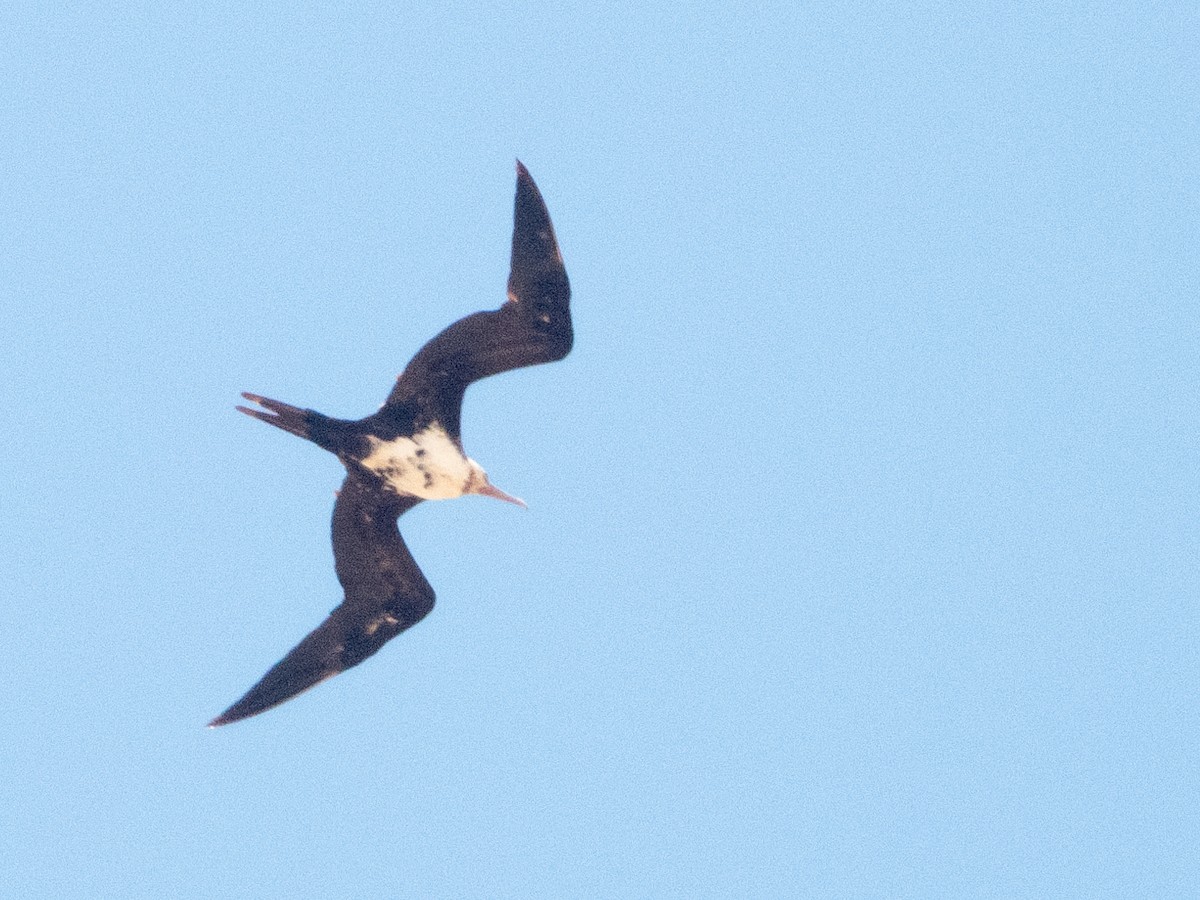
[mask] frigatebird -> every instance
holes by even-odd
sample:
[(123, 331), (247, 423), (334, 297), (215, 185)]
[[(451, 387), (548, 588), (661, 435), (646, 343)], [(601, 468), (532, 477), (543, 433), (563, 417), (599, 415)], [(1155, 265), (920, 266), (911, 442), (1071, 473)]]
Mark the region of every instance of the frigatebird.
[(431, 611), (436, 596), (399, 534), (397, 518), (424, 500), (453, 498), (473, 493), (525, 505), (491, 484), (483, 468), (463, 452), (459, 418), (466, 388), (475, 381), (504, 371), (563, 359), (573, 346), (573, 333), (569, 309), (570, 287), (549, 215), (539, 191), (525, 167), (518, 160), (511, 263), (506, 302), (497, 310), (477, 312), (458, 320), (429, 341), (408, 364), (379, 411), (359, 420), (337, 419), (251, 393), (241, 395), (259, 408), (237, 407), (239, 411), (308, 440), (337, 455), (347, 473), (336, 499), (332, 520), (332, 540), (336, 574), (344, 590), (344, 601), (230, 708), (209, 723), (211, 728), (256, 715), (367, 659), (398, 634), (416, 624)]

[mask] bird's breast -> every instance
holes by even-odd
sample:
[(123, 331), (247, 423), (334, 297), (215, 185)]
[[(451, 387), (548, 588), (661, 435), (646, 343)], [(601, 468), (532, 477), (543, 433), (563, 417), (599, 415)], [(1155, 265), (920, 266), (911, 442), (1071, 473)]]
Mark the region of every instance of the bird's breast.
[(359, 461), (361, 465), (381, 478), (390, 489), (400, 494), (416, 496), (425, 499), (447, 499), (462, 496), (472, 474), (471, 463), (440, 425), (435, 424), (408, 437), (403, 436), (385, 440), (371, 435), (367, 436), (369, 453)]

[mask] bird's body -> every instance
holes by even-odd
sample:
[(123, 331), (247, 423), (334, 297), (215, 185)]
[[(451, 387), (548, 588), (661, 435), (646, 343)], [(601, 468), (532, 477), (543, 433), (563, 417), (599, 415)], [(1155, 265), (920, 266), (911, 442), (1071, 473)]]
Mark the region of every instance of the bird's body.
[(467, 385), (498, 372), (561, 359), (571, 350), (573, 335), (569, 311), (569, 284), (544, 202), (527, 170), (519, 162), (508, 300), (498, 310), (475, 313), (457, 321), (427, 343), (406, 367), (380, 411), (359, 420), (337, 419), (254, 394), (242, 394), (260, 408), (238, 407), (240, 411), (311, 441), (337, 455), (348, 471), (334, 507), (332, 535), (336, 571), (346, 599), (242, 698), (209, 725), (222, 725), (262, 712), (369, 657), (394, 636), (419, 621), (432, 609), (435, 595), (401, 539), (395, 519), (423, 500), (448, 499), (474, 493), (525, 505), (491, 485), (483, 468), (464, 453), (460, 433), (461, 404)]
[(387, 488), (399, 494), (415, 496), (424, 499), (450, 499), (464, 495), (480, 470), (479, 465), (463, 453), (439, 423), (435, 422), (410, 436), (399, 436), (389, 439), (368, 435), (369, 452), (359, 464), (380, 478)]

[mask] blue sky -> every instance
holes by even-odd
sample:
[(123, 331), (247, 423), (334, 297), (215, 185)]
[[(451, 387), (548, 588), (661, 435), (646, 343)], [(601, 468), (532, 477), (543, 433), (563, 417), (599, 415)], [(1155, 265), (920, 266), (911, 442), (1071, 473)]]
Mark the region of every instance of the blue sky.
[[(1198, 459), (1200, 18), (1193, 3), (601, 5), (278, 5), (198, 4), (8, 4), (0, 15), (0, 300), (4, 311), (0, 651), (7, 663), (0, 762), (0, 858), (14, 897), (932, 897), (1194, 896), (1197, 891)], [(374, 411), (413, 352), (445, 324), (504, 299), (516, 156), (528, 165), (549, 204), (574, 289), (575, 351), (562, 363), (507, 374), (472, 387), (463, 413), (466, 448), (528, 511), (477, 498), (422, 506), (402, 519), (403, 533), (439, 596), (435, 613), (362, 666), (261, 717), (216, 731), (203, 728), (339, 602), (327, 528), (340, 466), (322, 451), (234, 412), (243, 389), (350, 418)]]

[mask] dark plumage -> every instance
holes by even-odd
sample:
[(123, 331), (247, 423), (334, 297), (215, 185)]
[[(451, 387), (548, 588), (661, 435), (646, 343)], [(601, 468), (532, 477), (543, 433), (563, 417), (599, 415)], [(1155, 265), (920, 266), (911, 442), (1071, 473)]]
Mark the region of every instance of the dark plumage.
[(473, 382), (493, 374), (564, 358), (574, 340), (569, 310), (569, 284), (546, 207), (527, 169), (518, 161), (511, 268), (507, 301), (497, 310), (469, 314), (435, 336), (412, 358), (379, 411), (360, 420), (336, 419), (253, 394), (242, 395), (261, 408), (237, 407), (240, 411), (313, 442), (337, 455), (348, 470), (333, 511), (332, 536), (336, 573), (346, 595), (343, 602), (238, 701), (209, 724), (215, 727), (260, 713), (365, 660), (396, 635), (420, 621), (434, 606), (434, 593), (404, 543), (397, 526), (398, 517), (422, 501), (478, 493), (520, 503), (490, 484), (482, 468), (462, 452), (460, 417), (464, 391)]

